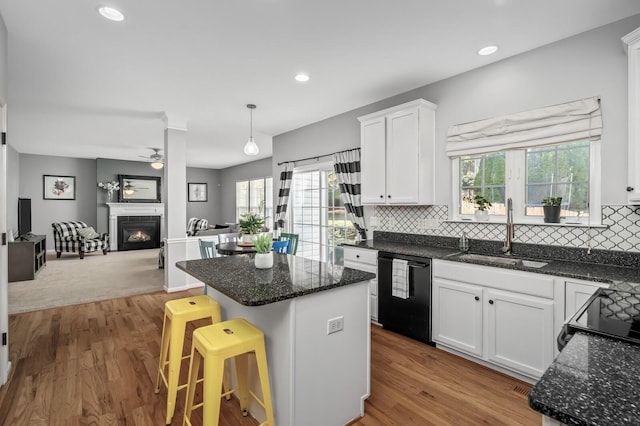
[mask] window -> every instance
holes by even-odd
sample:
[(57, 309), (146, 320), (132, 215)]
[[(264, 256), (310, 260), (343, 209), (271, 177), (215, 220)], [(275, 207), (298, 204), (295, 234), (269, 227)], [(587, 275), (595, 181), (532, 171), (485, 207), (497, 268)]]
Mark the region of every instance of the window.
[(505, 152), (461, 157), (460, 161), (460, 197), (459, 201), (461, 214), (473, 214), (475, 209), (474, 200), (475, 195), (481, 194), (493, 204), (490, 213), (495, 214), (504, 214), (505, 186)]
[(526, 160), (527, 178), (525, 183), (526, 203), (526, 216), (543, 216), (541, 200), (547, 197), (562, 197), (561, 208), (561, 216), (570, 217), (584, 217), (588, 215), (590, 171), (589, 156), (589, 141), (578, 142), (526, 149)]
[(342, 263), (342, 249), (338, 246), (345, 241), (355, 241), (356, 232), (351, 221), (347, 219), (345, 209), (342, 203), (336, 176), (330, 163), (326, 163), (319, 168), (316, 164), (313, 170), (298, 169), (294, 170), (290, 203), (293, 209), (290, 213), (292, 217), (292, 232), (299, 235), (298, 255), (320, 261), (338, 263)]
[(273, 179), (269, 177), (236, 182), (236, 222), (241, 215), (250, 211), (255, 212), (262, 211), (265, 218), (265, 226), (270, 227), (270, 223), (273, 222)]
[(599, 208), (599, 162), (600, 142), (583, 141), (504, 151), (492, 153), (463, 156), (453, 160), (455, 181), (454, 208), (456, 219), (466, 219), (475, 212), (473, 197), (480, 193), (492, 203), (490, 211), (497, 221), (504, 221), (506, 198), (511, 197), (514, 203), (514, 219), (521, 222), (542, 223), (543, 213), (542, 200), (547, 197), (562, 197), (561, 217), (565, 218), (564, 222), (581, 223), (589, 221), (589, 216), (598, 221), (600, 216), (595, 213)]

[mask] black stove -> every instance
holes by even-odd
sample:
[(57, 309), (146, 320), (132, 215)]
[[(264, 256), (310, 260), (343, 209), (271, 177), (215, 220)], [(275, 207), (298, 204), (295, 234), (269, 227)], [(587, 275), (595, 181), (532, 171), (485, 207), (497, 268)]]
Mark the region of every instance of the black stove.
[(585, 304), (563, 327), (562, 331), (558, 337), (558, 347), (561, 351), (576, 331), (586, 332), (625, 341), (634, 344), (640, 345), (640, 294), (601, 288), (594, 293)]

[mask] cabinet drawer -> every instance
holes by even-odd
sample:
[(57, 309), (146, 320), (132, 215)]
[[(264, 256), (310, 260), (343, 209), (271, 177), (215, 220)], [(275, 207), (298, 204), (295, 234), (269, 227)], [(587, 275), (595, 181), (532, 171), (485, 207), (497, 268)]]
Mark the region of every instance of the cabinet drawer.
[(377, 265), (377, 250), (363, 249), (347, 247), (344, 247), (344, 256), (345, 266), (347, 262), (353, 262), (362, 263), (375, 266)]

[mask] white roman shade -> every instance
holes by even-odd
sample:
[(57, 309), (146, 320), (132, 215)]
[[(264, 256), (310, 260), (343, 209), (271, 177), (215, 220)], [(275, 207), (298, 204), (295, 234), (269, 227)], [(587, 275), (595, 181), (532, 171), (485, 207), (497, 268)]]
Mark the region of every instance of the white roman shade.
[(585, 99), (479, 121), (451, 126), (448, 131), (447, 138), (447, 156), (452, 157), (484, 153), (585, 140), (599, 140), (602, 132), (602, 120), (599, 97)]

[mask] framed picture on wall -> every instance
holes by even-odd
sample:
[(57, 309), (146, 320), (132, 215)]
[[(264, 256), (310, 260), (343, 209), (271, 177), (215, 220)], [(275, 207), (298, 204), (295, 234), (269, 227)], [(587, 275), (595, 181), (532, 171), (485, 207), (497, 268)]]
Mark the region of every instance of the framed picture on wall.
[(43, 176), (43, 199), (48, 200), (75, 200), (76, 197), (75, 176), (44, 175)]
[(208, 202), (207, 193), (207, 183), (188, 183), (188, 202)]
[(157, 203), (161, 202), (161, 177), (126, 175), (118, 175), (120, 185), (119, 198), (119, 202), (138, 202)]

